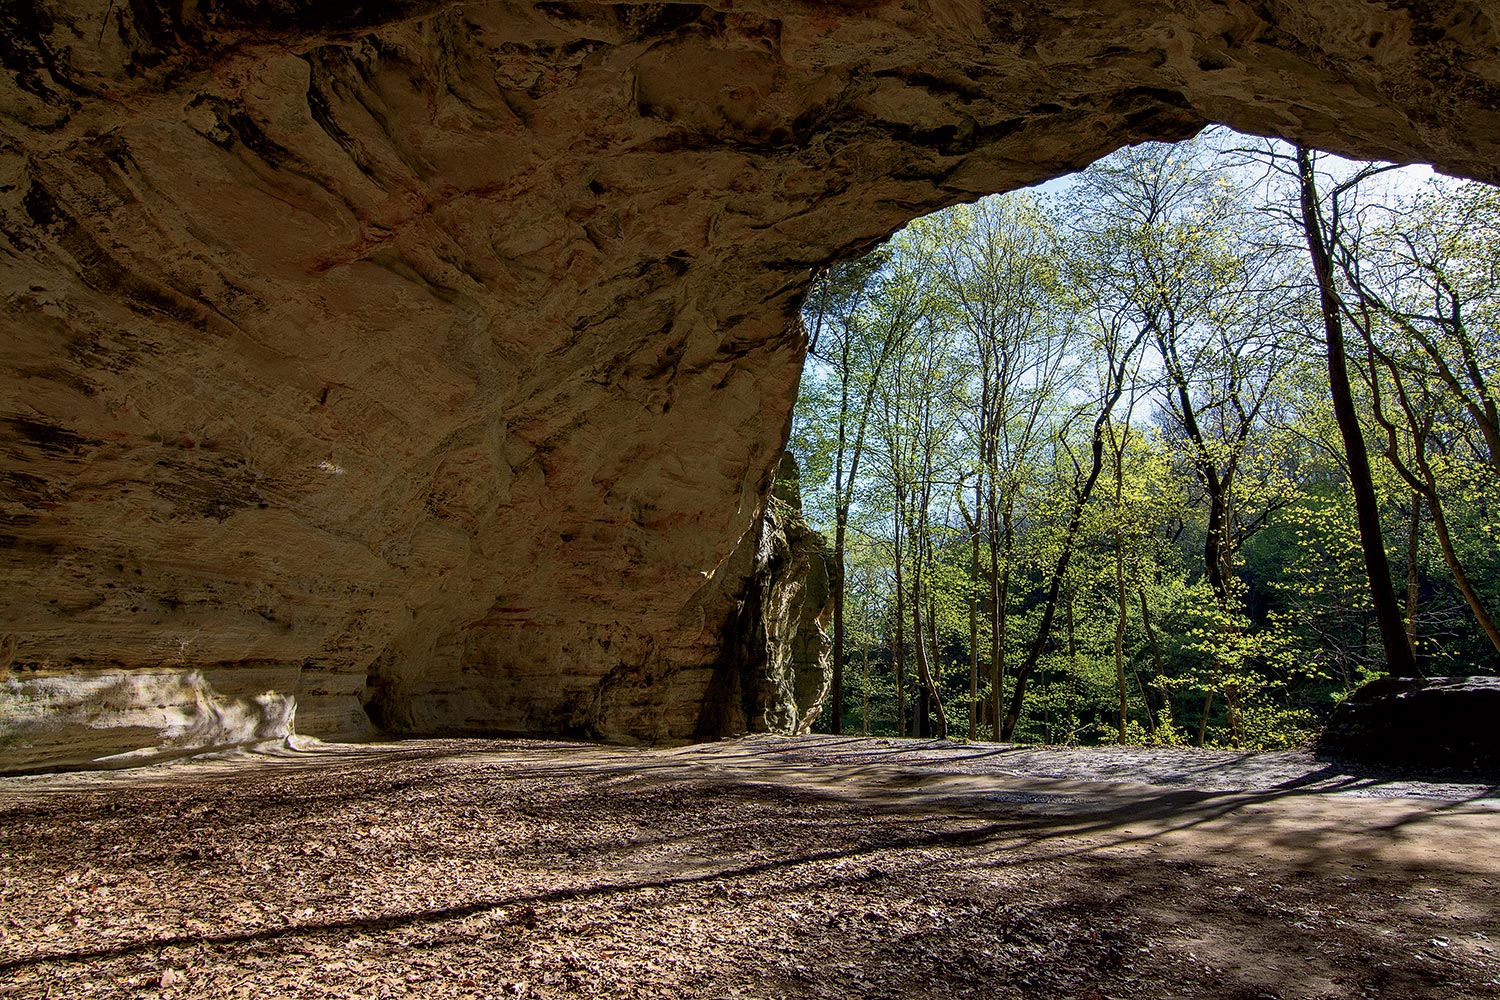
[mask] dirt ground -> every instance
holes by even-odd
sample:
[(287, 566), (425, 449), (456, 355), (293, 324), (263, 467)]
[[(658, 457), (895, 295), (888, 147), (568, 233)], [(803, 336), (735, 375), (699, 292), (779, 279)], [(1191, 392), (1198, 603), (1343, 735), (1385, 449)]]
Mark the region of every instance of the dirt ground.
[(301, 743), (119, 772), (0, 778), (0, 997), (437, 998), (559, 997), (696, 998), (864, 997), (1105, 998), (1500, 998), (1500, 789), (1477, 782), (1423, 783), (1355, 773), (1300, 754), (1251, 755), (1131, 749), (1069, 750), (826, 737), (758, 738), (670, 750), (635, 750), (535, 741), (432, 741), (356, 746)]

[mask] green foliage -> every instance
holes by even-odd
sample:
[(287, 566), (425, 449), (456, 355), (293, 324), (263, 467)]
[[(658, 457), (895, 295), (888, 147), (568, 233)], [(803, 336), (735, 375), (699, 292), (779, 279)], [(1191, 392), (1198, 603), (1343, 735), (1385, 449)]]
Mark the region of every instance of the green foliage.
[[(985, 200), (918, 221), (868, 257), (820, 273), (803, 315), (813, 345), (793, 425), (809, 521), (831, 537), (842, 527), (845, 592), (845, 731), (888, 735), (917, 728), (916, 615), (952, 735), (992, 736), (1030, 653), (1037, 652), (1013, 735), (1023, 741), (1070, 744), (1116, 742), (1124, 743), (1278, 748), (1306, 744), (1338, 699), (1382, 669), (1339, 432), (1330, 414), (1319, 315), (1295, 241), (1275, 230), (1284, 190), (1215, 151), (1212, 139), (1123, 150), (1083, 174), (1063, 207), (1028, 194)], [(1483, 421), (1500, 361), (1500, 196), (1477, 185), (1448, 185), (1411, 195), (1361, 228), (1340, 277), (1371, 340), (1353, 381), (1373, 456), (1381, 515), (1395, 577), (1414, 586), (1418, 657), (1431, 668), (1466, 673), (1496, 660), (1449, 566), (1466, 566), (1479, 599), (1500, 609), (1500, 464)], [(1440, 546), (1425, 507), (1413, 518), (1413, 476), (1429, 475), (1452, 537), (1451, 552)], [(1087, 502), (1079, 503), (1097, 447), (1100, 469)], [(1052, 576), (1061, 567), (1056, 604), (1048, 615)], [(1001, 689), (993, 688), (996, 661), (1006, 664)]]

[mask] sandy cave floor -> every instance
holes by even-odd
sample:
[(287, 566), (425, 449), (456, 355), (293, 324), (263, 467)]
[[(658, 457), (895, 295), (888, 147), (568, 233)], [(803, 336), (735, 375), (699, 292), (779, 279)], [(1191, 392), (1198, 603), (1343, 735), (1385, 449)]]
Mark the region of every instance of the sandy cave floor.
[(0, 997), (562, 997), (1353, 998), (1500, 998), (1500, 789), (1482, 784), (1405, 782), (1354, 773), (1301, 754), (1250, 755), (1133, 749), (1057, 750), (825, 737), (760, 738), (669, 750), (634, 750), (538, 741), (431, 741), (353, 746), (302, 743), (117, 772), (0, 778)]

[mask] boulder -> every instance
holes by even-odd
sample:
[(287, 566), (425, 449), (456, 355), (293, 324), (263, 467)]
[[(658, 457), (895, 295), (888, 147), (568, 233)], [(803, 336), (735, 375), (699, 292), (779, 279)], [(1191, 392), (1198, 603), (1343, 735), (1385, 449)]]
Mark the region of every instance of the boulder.
[(1500, 677), (1383, 678), (1369, 682), (1350, 695), (1336, 709), (1320, 741), (1320, 751), (1339, 758), (1406, 768), (1480, 771), (1500, 776)]

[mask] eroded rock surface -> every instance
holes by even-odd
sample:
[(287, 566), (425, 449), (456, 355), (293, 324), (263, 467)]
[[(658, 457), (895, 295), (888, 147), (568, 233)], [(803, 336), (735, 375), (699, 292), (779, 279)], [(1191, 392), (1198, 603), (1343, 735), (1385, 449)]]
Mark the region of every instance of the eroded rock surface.
[(1066, 172), (1134, 139), (1184, 137), (1211, 120), (1364, 156), (1424, 159), (1475, 178), (1500, 179), (1500, 51), (1493, 3), (1108, 1), (655, 4), (390, 2), (370, 4), (21, 0), (0, 8), (0, 494), (3, 765), (97, 756), (163, 740), (237, 742), (280, 727), (344, 738), (370, 731), (365, 702), (396, 732), (527, 731), (655, 741), (703, 736), (724, 713), (707, 695), (746, 583), (727, 568), (761, 515), (794, 398), (804, 342), (794, 315), (813, 266), (871, 243), (919, 213)]
[(770, 499), (757, 529), (728, 563), (726, 578), (746, 581), (734, 617), (730, 623), (700, 719), (700, 738), (743, 732), (806, 734), (820, 713), (831, 684), (831, 640), (827, 631), (833, 610), (828, 547), (822, 535), (812, 530), (803, 519), (799, 470), (794, 458), (788, 453), (780, 460)]

